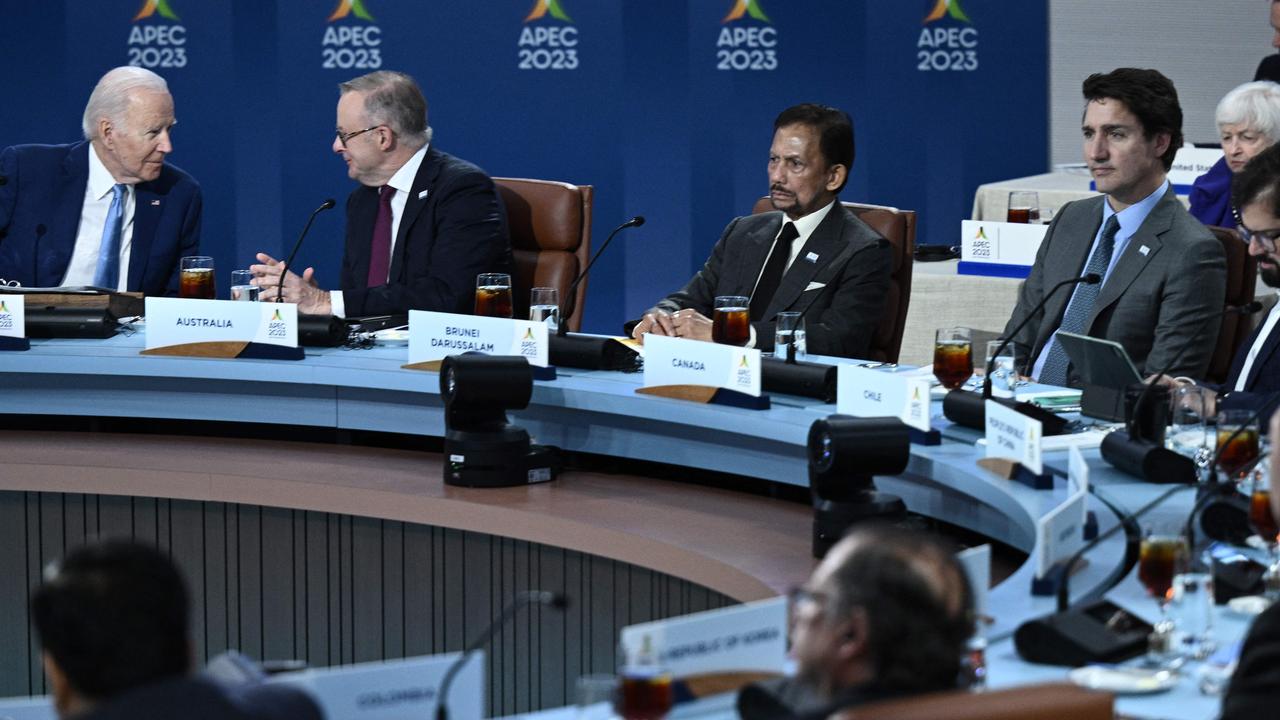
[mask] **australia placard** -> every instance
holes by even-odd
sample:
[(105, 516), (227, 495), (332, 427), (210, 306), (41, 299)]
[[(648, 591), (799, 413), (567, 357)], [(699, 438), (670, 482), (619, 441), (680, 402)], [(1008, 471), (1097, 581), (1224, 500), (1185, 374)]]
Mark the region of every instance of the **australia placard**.
[(911, 427), (927, 433), (930, 429), (930, 391), (928, 378), (861, 367), (855, 365), (843, 364), (838, 367), (837, 382), (837, 412), (858, 417), (896, 417)]
[(759, 350), (715, 343), (647, 334), (644, 339), (644, 388), (685, 385), (728, 389), (757, 397), (761, 395), (761, 354)]
[(24, 297), (19, 294), (0, 294), (0, 337), (25, 338), (25, 308)]
[(411, 310), (409, 314), (409, 365), (439, 361), (449, 356), (475, 352), (491, 355), (520, 356), (526, 357), (530, 365), (545, 367), (549, 364), (548, 326), (544, 322)]
[(249, 303), (236, 301), (148, 297), (145, 301), (146, 331), (146, 347), (147, 351), (194, 346), (206, 348), (211, 351), (191, 353), (213, 357), (224, 356), (235, 357), (239, 352), (212, 352), (218, 348), (234, 348), (237, 344), (242, 348), (250, 343), (294, 348), (298, 347), (297, 305), (289, 303)]

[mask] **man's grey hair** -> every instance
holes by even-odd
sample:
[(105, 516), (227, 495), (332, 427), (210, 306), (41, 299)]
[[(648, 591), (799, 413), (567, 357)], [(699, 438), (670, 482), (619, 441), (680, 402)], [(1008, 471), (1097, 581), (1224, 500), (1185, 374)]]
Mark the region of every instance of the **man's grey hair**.
[(412, 77), (404, 73), (383, 70), (370, 73), (340, 84), (339, 88), (342, 95), (352, 92), (364, 93), (364, 109), (372, 124), (387, 126), (408, 145), (417, 148), (430, 142), (433, 133), (427, 122), (427, 105), (421, 89)]
[(1280, 141), (1280, 84), (1268, 81), (1256, 81), (1240, 85), (1228, 92), (1216, 107), (1215, 120), (1220, 130), (1225, 125), (1234, 125), (1241, 124), (1264, 135), (1273, 143)]
[(82, 121), (83, 136), (90, 141), (97, 137), (99, 120), (105, 117), (117, 125), (124, 125), (131, 94), (136, 91), (142, 90), (169, 93), (167, 83), (162, 77), (147, 69), (131, 66), (122, 66), (110, 70), (98, 81), (87, 102)]

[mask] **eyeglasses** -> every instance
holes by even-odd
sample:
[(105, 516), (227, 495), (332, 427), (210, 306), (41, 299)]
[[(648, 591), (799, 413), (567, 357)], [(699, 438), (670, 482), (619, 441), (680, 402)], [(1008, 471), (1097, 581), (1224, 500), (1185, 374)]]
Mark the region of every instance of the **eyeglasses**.
[(1238, 229), (1243, 239), (1247, 244), (1256, 239), (1262, 247), (1268, 252), (1273, 253), (1277, 251), (1277, 239), (1280, 238), (1280, 228), (1270, 229), (1266, 230), (1252, 231), (1241, 224)]
[(802, 605), (820, 605), (824, 603), (827, 596), (821, 592), (813, 591), (802, 586), (795, 586), (790, 589), (787, 594), (789, 606), (793, 611)]
[(378, 128), (383, 126), (379, 124), (360, 130), (355, 131), (348, 133), (344, 133), (340, 130), (336, 130), (335, 135), (343, 147), (346, 148), (349, 140), (354, 137)]

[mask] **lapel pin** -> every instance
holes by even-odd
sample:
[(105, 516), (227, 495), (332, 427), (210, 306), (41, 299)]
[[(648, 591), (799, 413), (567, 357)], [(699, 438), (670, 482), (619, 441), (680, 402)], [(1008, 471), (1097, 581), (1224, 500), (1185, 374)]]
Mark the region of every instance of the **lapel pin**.
[(158, 199), (152, 199), (150, 203), (151, 206), (159, 206), (162, 202)]
[(427, 190), (420, 191), (417, 196), (418, 200), (422, 200), (426, 198), (430, 192), (428, 188)]
[(1150, 251), (1149, 247), (1145, 245), (1139, 246), (1139, 253), (1144, 256), (1148, 255)]
[(808, 252), (805, 258), (808, 262), (812, 263), (816, 263), (819, 257), (819, 255), (813, 252)]

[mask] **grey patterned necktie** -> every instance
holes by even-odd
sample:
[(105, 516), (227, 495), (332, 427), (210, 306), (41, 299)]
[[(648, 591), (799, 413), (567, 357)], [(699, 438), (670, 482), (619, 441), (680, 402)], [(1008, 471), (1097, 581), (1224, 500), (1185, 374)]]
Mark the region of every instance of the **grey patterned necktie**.
[[(1085, 334), (1086, 326), (1103, 283), (1078, 285), (1057, 332)], [(1113, 214), (1108, 220), (1101, 236), (1099, 244), (1086, 266), (1084, 274), (1095, 273), (1104, 278), (1113, 254), (1116, 235), (1120, 228), (1117, 216)], [(1038, 380), (1041, 384), (1066, 386), (1069, 358), (1055, 335)]]

